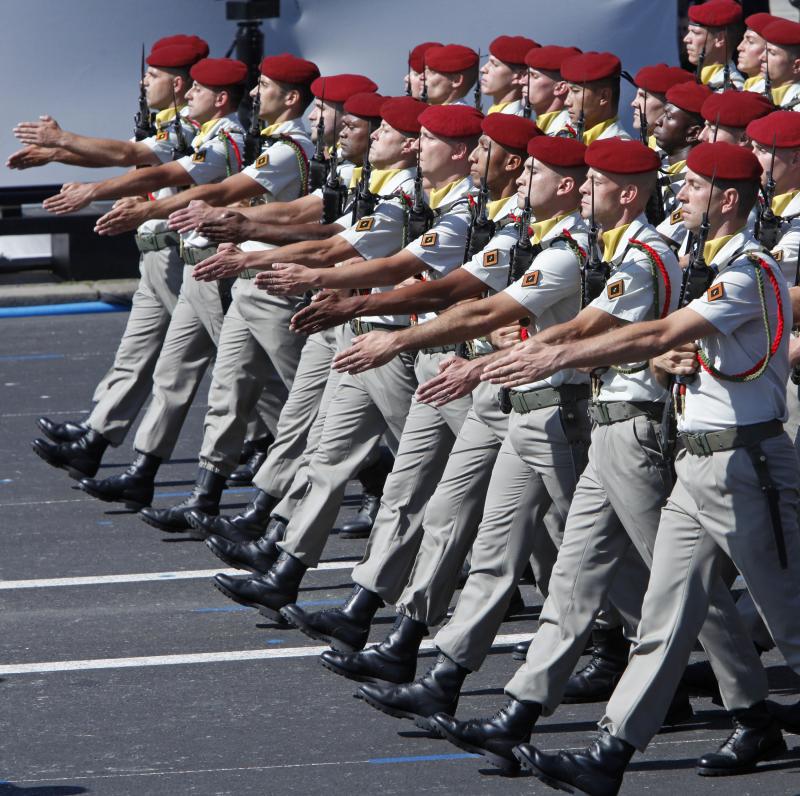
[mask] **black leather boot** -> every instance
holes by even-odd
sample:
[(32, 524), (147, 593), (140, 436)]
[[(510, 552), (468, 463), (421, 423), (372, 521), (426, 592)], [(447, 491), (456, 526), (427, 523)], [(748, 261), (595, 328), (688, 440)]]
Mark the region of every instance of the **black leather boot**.
[(625, 770), (635, 750), (632, 745), (605, 732), (601, 732), (599, 738), (584, 751), (575, 753), (561, 751), (556, 754), (545, 754), (532, 745), (523, 744), (515, 748), (514, 753), (522, 766), (550, 787), (572, 793), (578, 792), (590, 796), (616, 796), (621, 786)]
[(697, 773), (703, 776), (729, 776), (750, 773), (755, 770), (757, 763), (773, 759), (786, 751), (787, 747), (779, 727), (775, 721), (765, 701), (763, 701), (749, 708), (731, 712), (734, 726), (734, 730), (716, 752), (707, 754), (698, 760)]
[(198, 509), (193, 509), (186, 514), (186, 518), (190, 526), (201, 533), (205, 539), (216, 535), (232, 542), (241, 542), (254, 541), (262, 536), (270, 519), (270, 513), (277, 503), (277, 499), (262, 490), (257, 490), (256, 494), (252, 500), (241, 513), (232, 517), (225, 517), (218, 515), (210, 515)]
[(44, 416), (37, 419), (37, 424), (41, 431), (52, 441), (57, 443), (66, 442), (73, 442), (79, 439), (85, 434), (88, 428), (85, 424), (68, 421), (61, 423), (56, 422)]
[(258, 609), (261, 614), (280, 623), (285, 623), (279, 612), (281, 608), (297, 600), (299, 586), (307, 568), (297, 559), (283, 551), (274, 565), (265, 575), (242, 578), (219, 574), (214, 577), (215, 587), (235, 602)]
[(368, 538), (376, 516), (379, 510), (384, 484), (394, 465), (394, 458), (386, 448), (381, 447), (378, 460), (359, 471), (356, 477), (361, 482), (363, 489), (361, 504), (355, 517), (340, 527), (340, 538), (347, 539)]
[(80, 481), (79, 485), (82, 490), (93, 497), (106, 502), (117, 502), (124, 503), (127, 508), (136, 511), (151, 504), (153, 498), (155, 478), (162, 459), (150, 454), (138, 452), (133, 462), (123, 473), (103, 479), (85, 478)]
[(691, 696), (702, 697), (710, 697), (713, 703), (722, 706), (722, 701), (717, 680), (709, 661), (698, 661), (687, 665), (682, 678), (682, 682)]
[(428, 631), (427, 625), (404, 615), (398, 615), (394, 625), (386, 639), (379, 644), (362, 651), (347, 653), (330, 650), (324, 651), (319, 658), (323, 666), (336, 674), (358, 682), (373, 683), (410, 683), (416, 674), (417, 656), (421, 641)]
[(206, 541), (207, 547), (221, 560), (229, 566), (249, 571), (255, 574), (263, 574), (269, 571), (277, 560), (281, 552), (276, 543), (283, 539), (287, 523), (281, 518), (272, 516), (263, 535), (255, 541), (243, 542), (233, 542), (220, 536), (211, 536)]
[(257, 440), (252, 440), (249, 445), (250, 453), (240, 465), (228, 478), (228, 482), (232, 485), (246, 485), (251, 483), (255, 475), (266, 459), (268, 450), (271, 445), (274, 441), (274, 437), (270, 433), (268, 436)]
[(192, 529), (185, 517), (191, 509), (199, 509), (208, 514), (218, 514), (219, 504), (222, 492), (225, 486), (225, 477), (204, 468), (200, 468), (195, 485), (189, 497), (181, 503), (176, 506), (164, 509), (157, 509), (150, 507), (143, 508), (139, 513), (144, 522), (154, 527), (167, 532), (178, 533), (189, 532), (190, 538), (205, 538)]
[(412, 683), (397, 685), (366, 684), (360, 687), (357, 694), (370, 705), (380, 711), (392, 716), (414, 720), (416, 725), (427, 730), (432, 729), (428, 719), (437, 713), (455, 714), (462, 684), (469, 671), (440, 653), (435, 663), (423, 677)]
[(512, 654), (512, 659), (519, 661), (526, 661), (528, 651), (533, 639), (529, 639), (518, 643), (513, 647)]
[(627, 664), (630, 644), (624, 637), (621, 626), (610, 629), (593, 629), (592, 634), (593, 654), (589, 663), (569, 679), (562, 702), (568, 704), (604, 701), (609, 699)]
[(346, 652), (354, 652), (362, 649), (366, 643), (373, 618), (378, 609), (384, 605), (383, 600), (376, 594), (356, 584), (347, 601), (342, 607), (315, 612), (305, 612), (297, 605), (291, 604), (281, 609), (281, 615), (292, 625), (311, 638), (326, 642), (335, 650)]
[(41, 458), (53, 467), (65, 469), (70, 477), (78, 480), (84, 477), (93, 477), (98, 470), (103, 454), (109, 445), (109, 441), (96, 431), (90, 429), (76, 441), (70, 442), (54, 443), (41, 438), (36, 438), (32, 443), (33, 450)]
[(507, 705), (490, 718), (479, 718), (461, 722), (443, 712), (435, 715), (428, 721), (435, 731), (460, 749), (483, 756), (507, 774), (516, 773), (519, 769), (519, 763), (513, 753), (514, 746), (529, 742), (532, 730), (541, 713), (541, 705), (530, 702), (521, 702), (511, 698)]

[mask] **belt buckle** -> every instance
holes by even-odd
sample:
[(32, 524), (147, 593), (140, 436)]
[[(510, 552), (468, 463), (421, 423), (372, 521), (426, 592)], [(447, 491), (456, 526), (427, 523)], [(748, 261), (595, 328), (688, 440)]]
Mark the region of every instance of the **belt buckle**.
[(593, 405), (595, 411), (597, 422), (603, 425), (607, 425), (611, 423), (610, 415), (607, 407), (604, 402), (597, 401)]
[(713, 452), (709, 445), (705, 434), (701, 432), (689, 433), (685, 434), (686, 447), (693, 455), (705, 457), (712, 455)]

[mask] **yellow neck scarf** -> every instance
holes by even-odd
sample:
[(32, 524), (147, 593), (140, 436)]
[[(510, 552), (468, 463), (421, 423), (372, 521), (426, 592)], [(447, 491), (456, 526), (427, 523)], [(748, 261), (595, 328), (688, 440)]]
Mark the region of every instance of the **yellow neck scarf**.
[(620, 241), (624, 235), (630, 224), (625, 224), (602, 233), (601, 236), (604, 247), (603, 261), (607, 262), (611, 262)]

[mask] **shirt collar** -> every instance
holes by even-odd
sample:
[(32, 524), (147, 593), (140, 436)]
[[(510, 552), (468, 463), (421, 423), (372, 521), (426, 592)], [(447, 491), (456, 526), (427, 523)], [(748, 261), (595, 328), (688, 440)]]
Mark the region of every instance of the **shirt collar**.
[(617, 117), (613, 117), (597, 124), (588, 130), (585, 131), (583, 135), (583, 143), (588, 146), (596, 140), (609, 128), (617, 122)]
[(471, 178), (465, 177), (454, 181), (438, 189), (432, 188), (429, 193), (429, 204), (432, 210), (444, 204), (446, 198), (448, 201), (460, 198), (466, 194), (471, 187)]
[(708, 85), (724, 68), (724, 64), (712, 64), (703, 67), (701, 70), (700, 81), (703, 85)]
[(752, 248), (759, 246), (745, 227), (744, 227), (731, 235), (721, 237), (707, 242), (704, 248), (704, 258), (708, 264), (716, 266), (722, 271), (727, 265), (730, 258), (748, 244), (752, 244)]
[(796, 189), (794, 190), (774, 197), (772, 201), (772, 210), (776, 215), (781, 216), (785, 214), (787, 208), (790, 204), (800, 193), (800, 189)]

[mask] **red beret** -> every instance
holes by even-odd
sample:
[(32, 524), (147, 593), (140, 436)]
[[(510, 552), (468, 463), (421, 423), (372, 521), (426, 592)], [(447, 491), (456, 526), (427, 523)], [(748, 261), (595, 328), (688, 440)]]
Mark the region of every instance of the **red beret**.
[(525, 151), (531, 137), (543, 135), (539, 129), (533, 121), (515, 115), (495, 113), (485, 117), (481, 123), (481, 131), (499, 145), (507, 149)]
[(800, 112), (778, 110), (749, 123), (746, 129), (747, 134), (750, 138), (763, 146), (770, 147), (774, 144), (779, 148), (800, 148)]
[(387, 98), (380, 95), (374, 92), (361, 92), (352, 95), (345, 101), (344, 106), (345, 113), (372, 119), (381, 119), (381, 107)]
[(265, 57), (260, 64), (260, 70), (261, 74), (273, 80), (294, 85), (310, 85), (319, 75), (319, 68), (312, 62), (287, 53), (278, 55)]
[(163, 45), (151, 51), (146, 60), (149, 65), (155, 68), (183, 68), (190, 67), (201, 59), (196, 48), (189, 44), (182, 44), (176, 43)]
[(247, 66), (239, 60), (224, 58), (206, 58), (195, 64), (190, 71), (190, 75), (196, 82), (209, 87), (223, 87), (237, 84), (246, 80), (248, 72)]
[(344, 102), (351, 96), (357, 93), (377, 91), (378, 85), (364, 75), (350, 74), (340, 74), (329, 76), (319, 77), (311, 83), (311, 90), (315, 97), (323, 99), (329, 102)]
[(525, 57), (525, 62), (529, 67), (540, 70), (556, 72), (560, 72), (563, 62), (568, 58), (581, 54), (581, 50), (577, 48), (552, 45), (548, 45), (530, 50)]
[(690, 152), (687, 159), (687, 168), (699, 175), (711, 178), (715, 176), (719, 179), (728, 180), (760, 180), (762, 168), (751, 149), (728, 143), (718, 142), (716, 143), (701, 143), (694, 147)]
[(479, 55), (472, 49), (462, 45), (450, 44), (436, 48), (431, 48), (426, 54), (425, 65), (431, 69), (440, 72), (449, 73), (462, 71), (478, 65)]
[(708, 122), (724, 126), (744, 129), (753, 120), (765, 115), (774, 109), (773, 104), (760, 93), (729, 90), (719, 93), (712, 93), (704, 102), (701, 109), (701, 115)]
[(800, 23), (782, 19), (776, 19), (765, 26), (761, 35), (767, 41), (773, 44), (789, 46), (795, 46), (800, 45)]
[(572, 138), (540, 135), (533, 138), (528, 142), (527, 149), (528, 154), (540, 161), (548, 165), (568, 168), (585, 167), (586, 163), (585, 159), (587, 148), (582, 142)]
[(434, 47), (439, 47), (444, 46), (439, 42), (425, 42), (418, 45), (410, 51), (409, 60), (409, 66), (415, 72), (420, 73), (424, 71), (425, 63), (425, 57), (428, 50)]
[(663, 63), (643, 67), (635, 74), (634, 83), (638, 88), (649, 93), (664, 94), (672, 87), (681, 83), (692, 81), (695, 79), (693, 74), (679, 67), (669, 66)]
[(397, 131), (408, 134), (418, 135), (421, 127), (419, 118), (423, 111), (430, 107), (424, 102), (408, 96), (387, 98), (381, 105), (380, 114), (384, 121)]
[(191, 46), (196, 50), (198, 59), (208, 57), (210, 51), (209, 46), (205, 40), (197, 36), (193, 35), (178, 34), (158, 39), (152, 46), (151, 52), (161, 47), (174, 44), (185, 44)]
[(621, 64), (618, 57), (608, 52), (586, 52), (567, 59), (563, 62), (561, 69), (562, 78), (568, 82), (582, 84), (621, 75)]
[(532, 49), (539, 48), (539, 44), (533, 40), (523, 36), (515, 36), (501, 35), (494, 39), (489, 46), (489, 53), (500, 61), (507, 64), (520, 65), (525, 63), (525, 58), (528, 52)]
[(778, 18), (769, 13), (762, 12), (752, 14), (745, 18), (745, 23), (747, 27), (763, 37), (764, 30), (769, 24), (778, 19)]
[(445, 105), (443, 106), (429, 106), (419, 117), (420, 125), (435, 135), (444, 137), (459, 138), (467, 138), (481, 135), (481, 124), (484, 118), (482, 113), (476, 109), (468, 106), (458, 105)]
[(660, 159), (653, 150), (638, 141), (612, 137), (605, 139), (598, 139), (588, 146), (585, 157), (586, 165), (601, 171), (619, 174), (639, 174), (658, 170), (660, 166)]
[(722, 28), (742, 20), (742, 7), (734, 0), (710, 0), (704, 4), (691, 6), (688, 10), (688, 16), (691, 23), (701, 26), (713, 28)]
[(688, 113), (700, 115), (702, 106), (705, 101), (713, 92), (708, 86), (700, 84), (693, 80), (679, 83), (671, 87), (666, 93), (666, 98), (667, 102)]

